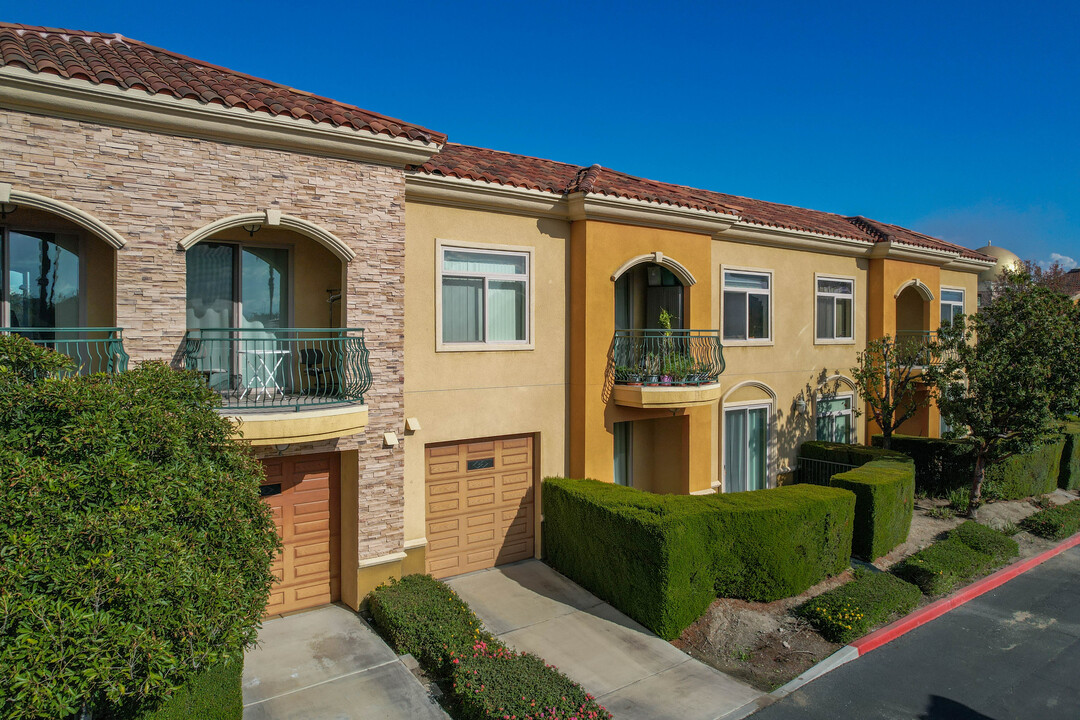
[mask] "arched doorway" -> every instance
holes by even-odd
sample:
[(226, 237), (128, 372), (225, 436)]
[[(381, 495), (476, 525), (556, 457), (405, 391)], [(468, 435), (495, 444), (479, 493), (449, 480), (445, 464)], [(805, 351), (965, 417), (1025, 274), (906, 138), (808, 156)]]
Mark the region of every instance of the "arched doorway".
[(105, 238), (89, 228), (108, 227), (70, 206), (35, 195), (28, 195), (34, 202), (12, 193), (14, 211), (9, 211), (0, 221), (0, 331), (16, 333), (70, 357), (77, 373), (111, 372), (126, 369), (128, 357), (123, 349), (120, 329), (115, 327), (116, 247), (123, 242), (110, 230)]
[(634, 266), (621, 274), (615, 281), (615, 326), (617, 330), (644, 329), (657, 329), (663, 327), (661, 320), (662, 312), (668, 315), (671, 329), (680, 329), (686, 327), (686, 293), (683, 283), (672, 270), (654, 262), (646, 262)]

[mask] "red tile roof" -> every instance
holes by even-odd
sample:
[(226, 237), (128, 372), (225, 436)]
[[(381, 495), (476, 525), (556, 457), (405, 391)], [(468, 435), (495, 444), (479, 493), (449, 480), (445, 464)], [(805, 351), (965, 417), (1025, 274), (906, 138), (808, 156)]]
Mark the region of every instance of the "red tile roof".
[(646, 201), (737, 216), (744, 222), (771, 227), (811, 232), (836, 237), (874, 243), (890, 240), (903, 244), (958, 253), (965, 258), (994, 260), (972, 250), (901, 227), (860, 217), (850, 217), (640, 178), (597, 165), (579, 166), (499, 151), (449, 143), (430, 160), (414, 169), (424, 173), (543, 191), (561, 195), (584, 192)]
[(1074, 297), (1080, 294), (1080, 268), (1079, 268), (1068, 271), (1063, 277), (1064, 291), (1072, 297)]
[(445, 143), (445, 135), (336, 101), (187, 57), (114, 34), (0, 23), (0, 66), (22, 67), (29, 71), (85, 80), (95, 84), (106, 84), (127, 90), (137, 90), (231, 108), (241, 108), (274, 116), (281, 116), (413, 140), (438, 143)]

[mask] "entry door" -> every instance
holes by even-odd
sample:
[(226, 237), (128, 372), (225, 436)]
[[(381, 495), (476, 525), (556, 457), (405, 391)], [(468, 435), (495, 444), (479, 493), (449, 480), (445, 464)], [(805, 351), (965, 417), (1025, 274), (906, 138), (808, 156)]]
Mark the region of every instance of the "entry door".
[(725, 411), (724, 444), (725, 481), (724, 486), (725, 492), (734, 492), (764, 489), (767, 484), (768, 452), (768, 433), (769, 405), (733, 408)]
[(272, 588), (266, 614), (282, 613), (326, 604), (340, 598), (340, 550), (339, 459), (335, 454), (263, 459), (266, 479), (262, 487), (263, 500), (271, 507), (276, 528), (285, 548), (271, 567), (278, 581)]

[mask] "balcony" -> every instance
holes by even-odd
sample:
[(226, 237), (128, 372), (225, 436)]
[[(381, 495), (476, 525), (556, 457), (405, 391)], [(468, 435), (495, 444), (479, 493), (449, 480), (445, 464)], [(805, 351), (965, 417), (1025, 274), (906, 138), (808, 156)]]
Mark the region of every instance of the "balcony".
[(717, 401), (720, 396), (719, 376), (724, 372), (725, 365), (719, 331), (683, 329), (616, 330), (612, 350), (612, 396), (617, 405), (641, 408), (675, 408), (706, 404)]
[(898, 331), (896, 335), (896, 342), (899, 358), (906, 363), (910, 357), (914, 359), (913, 366), (924, 368), (941, 363), (943, 357), (937, 347), (937, 331)]
[(367, 425), (367, 410), (363, 400), (372, 383), (363, 330), (358, 328), (202, 328), (188, 330), (182, 351), (184, 366), (203, 375), (209, 387), (221, 397), (222, 411), (238, 420), (245, 438), (256, 444), (279, 444), (340, 437), (356, 433)]
[(8, 327), (0, 327), (0, 334), (18, 334), (40, 346), (48, 348), (67, 356), (73, 361), (73, 366), (61, 375), (87, 375), (97, 373), (113, 373), (122, 372), (127, 369), (129, 357), (123, 348), (122, 329), (117, 327), (20, 328)]

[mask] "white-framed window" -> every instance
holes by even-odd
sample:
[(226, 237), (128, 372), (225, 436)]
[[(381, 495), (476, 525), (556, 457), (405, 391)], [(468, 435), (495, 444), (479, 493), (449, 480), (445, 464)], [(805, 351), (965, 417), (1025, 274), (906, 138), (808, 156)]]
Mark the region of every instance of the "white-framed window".
[(761, 403), (736, 406), (724, 409), (724, 493), (764, 489), (768, 487), (769, 467), (770, 403)]
[(821, 396), (816, 399), (816, 440), (843, 443), (850, 443), (854, 442), (855, 427), (854, 422), (854, 395), (849, 393)]
[(725, 341), (767, 342), (772, 340), (772, 305), (771, 301), (772, 279), (772, 272), (735, 269), (724, 269), (723, 274), (723, 337)]
[(440, 244), (438, 252), (438, 349), (514, 349), (531, 347), (531, 252), (527, 249), (494, 249)]
[(852, 342), (854, 338), (854, 278), (815, 276), (816, 290), (816, 340), (828, 342)]
[(942, 287), (940, 291), (940, 325), (944, 326), (952, 323), (955, 318), (965, 313), (965, 292), (963, 289), (947, 288)]

